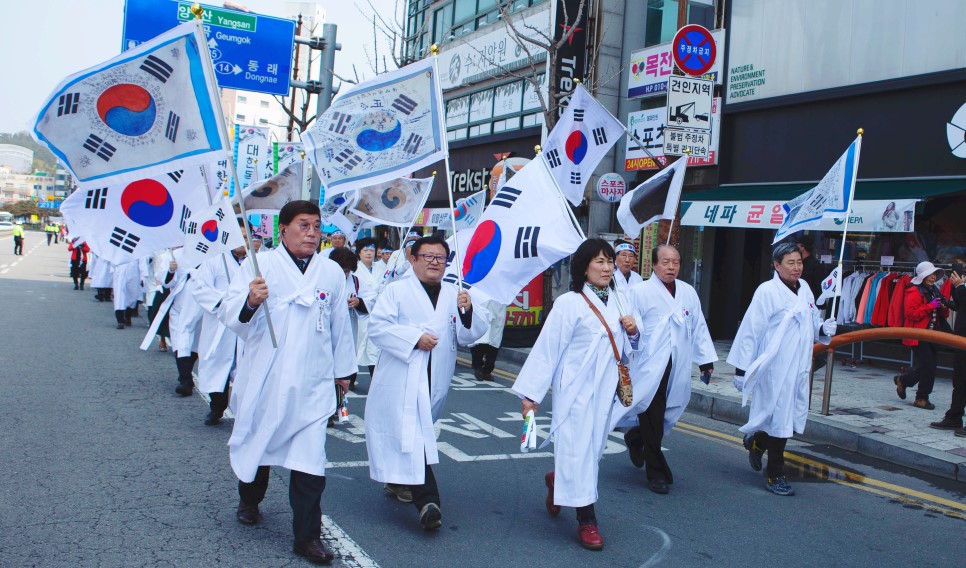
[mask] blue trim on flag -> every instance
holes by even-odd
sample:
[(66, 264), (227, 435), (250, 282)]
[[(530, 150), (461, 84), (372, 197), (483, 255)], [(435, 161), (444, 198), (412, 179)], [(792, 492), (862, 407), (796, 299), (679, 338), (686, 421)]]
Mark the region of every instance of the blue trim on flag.
[(205, 75), (205, 62), (202, 61), (196, 35), (192, 34), (187, 38), (190, 49), (189, 56), (189, 70), (192, 86), (204, 127), (207, 141), (212, 150), (223, 150), (218, 121), (222, 119), (215, 110), (211, 102), (211, 93)]
[[(784, 236), (798, 231), (795, 228), (805, 224), (813, 223), (819, 221), (825, 217), (824, 212), (844, 213), (850, 210), (851, 205), (849, 198), (851, 191), (851, 185), (854, 181), (855, 155), (855, 142), (853, 142), (848, 149), (846, 153), (846, 158), (845, 171), (843, 183), (843, 200), (845, 203), (845, 209), (825, 209), (822, 214), (808, 219), (797, 220), (786, 227), (784, 225), (778, 228), (778, 235)], [(782, 205), (787, 220), (790, 209), (786, 202)]]

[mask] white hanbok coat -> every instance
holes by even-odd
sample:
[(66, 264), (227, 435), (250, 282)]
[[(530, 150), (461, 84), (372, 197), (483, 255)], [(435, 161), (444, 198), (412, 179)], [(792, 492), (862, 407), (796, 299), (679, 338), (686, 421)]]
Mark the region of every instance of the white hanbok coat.
[(171, 289), (172, 302), (169, 311), (169, 330), (171, 334), (170, 340), (176, 352), (176, 357), (190, 357), (192, 353), (198, 353), (202, 315), (202, 310), (192, 295), (193, 281), (193, 267), (182, 266), (183, 249), (178, 249), (173, 252), (173, 258), (179, 265), (173, 278), (163, 286)]
[[(381, 351), (367, 397), (365, 416), (366, 439), (371, 479), (379, 482), (415, 485), (424, 484), (425, 464), (436, 464), (439, 460), (433, 423), (440, 417), (455, 368), (458, 343), (466, 345), (478, 339), (486, 330), (488, 314), (480, 304), (473, 303), (471, 328), (465, 328), (459, 317), (457, 305), (457, 287), (443, 282), (435, 310), (428, 295), (416, 275), (410, 274), (386, 287), (370, 317), (369, 336)], [(432, 352), (416, 349), (416, 345), (425, 331), (435, 335), (439, 340)], [(431, 363), (431, 393), (427, 370)]]
[(223, 324), (218, 317), (218, 309), (228, 290), (231, 280), (238, 274), (239, 264), (229, 251), (203, 263), (194, 272), (191, 294), (202, 312), (201, 332), (199, 341), (198, 380), (198, 387), (201, 392), (208, 393), (222, 392), (233, 369), (236, 358), (240, 353), (243, 342), (239, 341), (237, 335)]
[(354, 274), (359, 279), (359, 289), (357, 296), (362, 299), (369, 314), (362, 314), (356, 313), (357, 323), (357, 354), (358, 364), (362, 366), (375, 365), (378, 358), (379, 350), (369, 339), (368, 334), (369, 315), (375, 306), (381, 273), (376, 272), (375, 262), (372, 271), (368, 270), (360, 260), (358, 268)]
[(110, 263), (94, 254), (90, 252), (89, 257), (89, 266), (90, 286), (93, 288), (113, 288), (113, 283), (112, 268)]
[(613, 281), (618, 291), (622, 292), (625, 297), (629, 296), (631, 288), (638, 284), (644, 282), (643, 277), (637, 272), (632, 269), (626, 278), (621, 271), (615, 268), (613, 276)]
[[(540, 334), (512, 388), (519, 395), (540, 403), (552, 384), (553, 389), (551, 429), (544, 446), (554, 437), (555, 505), (579, 507), (596, 502), (599, 463), (606, 445), (619, 372), (607, 331), (579, 293), (569, 292), (557, 298)], [(619, 321), (620, 315), (613, 296), (606, 305), (585, 285), (583, 291), (605, 318), (623, 359), (639, 348), (640, 341), (631, 342)]]
[(471, 347), (484, 344), (499, 348), (501, 344), (505, 326), (507, 305), (488, 299), (482, 303), (483, 307), (487, 310), (489, 316), (487, 332), (470, 346)]
[(219, 318), (246, 343), (237, 367), (231, 405), (236, 418), (229, 442), (230, 462), (237, 477), (244, 482), (252, 482), (259, 465), (274, 465), (314, 475), (325, 475), (325, 457), (326, 421), (336, 410), (335, 379), (348, 377), (357, 369), (348, 311), (336, 303), (345, 295), (345, 274), (337, 264), (317, 253), (313, 257), (303, 275), (283, 246), (271, 250), (257, 254), (258, 263), (269, 290), (267, 302), (278, 343), (277, 349), (272, 346), (264, 309), (260, 307), (248, 323), (239, 322), (239, 316), (248, 296), (251, 270), (250, 257), (242, 263), (219, 310)]
[(144, 271), (139, 260), (113, 266), (113, 277), (112, 281), (114, 308), (116, 310), (122, 310), (135, 307), (138, 301), (142, 299), (141, 275)]
[(773, 278), (758, 287), (741, 323), (727, 360), (729, 364), (745, 371), (743, 394), (743, 406), (751, 396), (750, 420), (739, 430), (745, 434), (763, 430), (772, 437), (791, 438), (794, 432), (803, 433), (807, 417), (809, 400), (809, 374), (811, 366), (813, 345), (816, 340), (827, 342), (829, 338), (819, 338), (819, 332), (823, 323), (812, 293), (804, 280), (800, 280), (797, 295), (782, 282), (776, 272)]
[(630, 304), (639, 325), (643, 346), (631, 359), (630, 367), (633, 386), (633, 405), (625, 408), (617, 401), (612, 422), (613, 427), (632, 427), (638, 425), (637, 416), (648, 408), (660, 385), (669, 359), (673, 362), (668, 384), (664, 429), (666, 435), (683, 413), (690, 401), (692, 364), (699, 365), (716, 362), (718, 358), (702, 311), (699, 298), (692, 286), (679, 280), (675, 280), (675, 296), (671, 295), (661, 280), (655, 275), (630, 290)]

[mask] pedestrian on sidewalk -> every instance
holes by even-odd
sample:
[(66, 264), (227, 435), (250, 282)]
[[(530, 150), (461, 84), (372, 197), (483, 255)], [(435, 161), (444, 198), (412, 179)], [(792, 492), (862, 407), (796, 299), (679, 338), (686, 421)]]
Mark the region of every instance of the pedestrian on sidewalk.
[(727, 361), (736, 368), (734, 383), (738, 391), (743, 392), (742, 406), (751, 397), (749, 421), (739, 429), (744, 433), (744, 446), (749, 452), (749, 461), (754, 471), (762, 471), (762, 455), (767, 450), (766, 488), (777, 495), (790, 496), (796, 494), (784, 477), (784, 451), (787, 441), (795, 433), (803, 433), (807, 418), (810, 397), (809, 382), (813, 345), (816, 340), (826, 343), (837, 330), (835, 319), (822, 320), (807, 282), (802, 278), (803, 264), (802, 254), (794, 243), (781, 243), (772, 250), (774, 277), (758, 287), (742, 320)]
[(588, 239), (581, 244), (572, 256), (570, 291), (558, 297), (512, 388), (522, 400), (522, 415), (537, 411), (548, 390), (553, 387), (551, 426), (544, 445), (554, 436), (554, 469), (543, 476), (548, 492), (544, 505), (551, 516), (560, 515), (561, 506), (576, 507), (578, 540), (583, 547), (593, 550), (603, 549), (604, 542), (598, 528), (594, 504), (598, 499), (599, 462), (607, 443), (609, 419), (621, 371), (617, 359), (624, 360), (640, 347), (640, 336), (634, 316), (620, 314), (614, 290), (610, 286), (614, 272), (615, 251), (603, 239)]
[(718, 358), (702, 312), (700, 301), (693, 287), (678, 279), (681, 258), (676, 248), (670, 245), (660, 245), (652, 251), (652, 277), (630, 288), (628, 308), (639, 321), (646, 347), (631, 359), (631, 376), (634, 389), (633, 406), (628, 408), (615, 403), (611, 418), (611, 427), (630, 427), (624, 436), (632, 464), (639, 468), (646, 466), (647, 487), (654, 493), (667, 494), (673, 481), (671, 470), (662, 450), (663, 437), (670, 432), (688, 405), (691, 394), (691, 364), (698, 364), (703, 377), (708, 379)]
[(24, 232), (22, 225), (16, 222), (13, 227), (14, 255), (23, 256)]
[(456, 365), (457, 343), (468, 345), (486, 332), (488, 314), (482, 306), (473, 303), (469, 293), (442, 281), (450, 251), (446, 242), (438, 237), (422, 237), (413, 243), (409, 260), (413, 274), (387, 285), (371, 313), (369, 324), (370, 340), (381, 350), (366, 400), (365, 430), (370, 476), (374, 481), (384, 483), (384, 490), (399, 501), (414, 503), (423, 530), (435, 530), (441, 526), (441, 503), (437, 483), (431, 466), (440, 462), (433, 423), (441, 417)]
[[(915, 276), (904, 293), (904, 315), (905, 327), (943, 331), (951, 331), (946, 320), (949, 315), (948, 301), (944, 298), (936, 284), (937, 279), (944, 275), (944, 270), (936, 267), (931, 262), (925, 261), (917, 265)], [(912, 370), (895, 376), (894, 381), (898, 398), (906, 400), (906, 388), (918, 385), (914, 406), (926, 410), (932, 410), (936, 407), (928, 400), (934, 386), (937, 363), (937, 345), (931, 342), (922, 342), (910, 339), (903, 339), (902, 344), (912, 347), (914, 364)]]
[[(335, 384), (348, 388), (347, 377), (356, 371), (356, 357), (348, 311), (335, 304), (345, 293), (346, 277), (338, 265), (317, 252), (322, 235), (320, 210), (316, 204), (301, 199), (284, 204), (278, 218), (281, 245), (257, 256), (262, 277), (256, 277), (251, 257), (242, 262), (219, 309), (219, 319), (246, 344), (237, 366), (232, 399), (235, 422), (228, 444), (231, 466), (239, 481), (239, 504), (235, 517), (243, 525), (257, 524), (260, 515), (258, 506), (267, 491), (271, 465), (290, 469), (289, 501), (293, 512), (293, 552), (315, 563), (329, 563), (336, 557), (321, 541), (321, 500), (326, 484), (326, 420), (336, 409)], [(278, 347), (274, 346), (266, 318), (270, 317)]]
[(69, 243), (68, 248), (70, 255), (70, 275), (74, 284), (74, 290), (83, 290), (85, 281), (88, 275), (87, 265), (88, 263), (88, 254), (90, 250), (89, 246), (82, 239), (76, 239), (73, 243)]
[[(952, 378), (953, 389), (951, 404), (944, 417), (941, 421), (929, 424), (932, 428), (944, 430), (954, 430), (954, 434), (959, 437), (966, 437), (966, 430), (963, 425), (964, 411), (966, 407), (966, 350), (955, 350)], [(957, 259), (953, 265), (953, 270), (949, 278), (952, 287), (951, 296), (957, 314), (953, 331), (957, 335), (966, 337), (966, 267), (963, 260)]]

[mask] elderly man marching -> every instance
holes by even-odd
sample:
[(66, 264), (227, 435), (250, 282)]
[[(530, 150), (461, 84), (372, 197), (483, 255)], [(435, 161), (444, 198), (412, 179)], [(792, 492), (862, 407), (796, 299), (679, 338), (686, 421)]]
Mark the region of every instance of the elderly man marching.
[(698, 364), (704, 380), (710, 377), (717, 356), (702, 311), (699, 299), (693, 287), (677, 279), (680, 269), (680, 255), (675, 247), (660, 244), (652, 253), (653, 273), (649, 279), (630, 289), (631, 309), (639, 319), (646, 347), (632, 358), (631, 375), (634, 387), (634, 406), (627, 408), (615, 403), (611, 426), (631, 426), (624, 436), (632, 463), (639, 468), (646, 466), (648, 489), (659, 494), (667, 494), (673, 481), (671, 470), (661, 448), (664, 435), (669, 433), (686, 408), (691, 396), (691, 364)]
[(809, 286), (801, 277), (803, 269), (802, 255), (795, 243), (781, 243), (772, 250), (774, 277), (758, 287), (742, 320), (727, 361), (736, 368), (735, 387), (743, 393), (743, 406), (751, 396), (751, 408), (748, 422), (741, 428), (751, 467), (756, 471), (762, 470), (762, 455), (767, 450), (766, 488), (779, 496), (790, 496), (796, 494), (784, 477), (784, 450), (788, 438), (804, 431), (810, 398), (809, 381), (813, 345), (816, 340), (824, 342), (838, 330), (834, 319), (822, 320)]
[(458, 343), (468, 345), (486, 333), (488, 316), (485, 309), (473, 303), (468, 293), (442, 281), (450, 251), (446, 242), (439, 237), (423, 237), (412, 244), (411, 273), (388, 285), (371, 313), (369, 325), (369, 338), (381, 350), (368, 394), (365, 415), (366, 438), (371, 479), (387, 484), (385, 490), (402, 502), (413, 502), (419, 514), (419, 521), (425, 530), (433, 530), (441, 526), (440, 498), (435, 477), (430, 466), (439, 462), (433, 423), (441, 416), (455, 368)]
[[(251, 279), (254, 274), (251, 257), (241, 263), (218, 312), (220, 320), (246, 343), (238, 364), (233, 399), (236, 418), (229, 444), (230, 463), (239, 480), (240, 502), (236, 516), (243, 525), (255, 524), (259, 517), (258, 505), (266, 493), (271, 465), (291, 469), (289, 499), (293, 512), (294, 552), (316, 563), (330, 563), (335, 555), (321, 543), (321, 499), (326, 483), (326, 420), (336, 409), (335, 383), (347, 389), (347, 379), (357, 368), (348, 310), (338, 302), (345, 294), (346, 278), (339, 266), (317, 252), (322, 233), (320, 211), (315, 203), (299, 200), (287, 203), (279, 212), (280, 246), (257, 257), (262, 277)], [(277, 347), (273, 347), (267, 310), (277, 339)]]
[(633, 265), (637, 252), (633, 244), (625, 240), (619, 239), (614, 242), (614, 248), (616, 255), (613, 282), (617, 290), (622, 293), (624, 297), (629, 296), (631, 288), (644, 281), (639, 273), (633, 270)]

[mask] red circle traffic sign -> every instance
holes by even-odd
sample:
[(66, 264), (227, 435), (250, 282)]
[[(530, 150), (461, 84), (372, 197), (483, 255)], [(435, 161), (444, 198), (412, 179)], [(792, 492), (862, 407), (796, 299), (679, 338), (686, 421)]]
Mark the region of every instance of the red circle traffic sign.
[(711, 69), (716, 59), (716, 45), (710, 31), (700, 25), (690, 24), (679, 29), (672, 41), (672, 55), (676, 64), (684, 73), (694, 76), (701, 76)]

